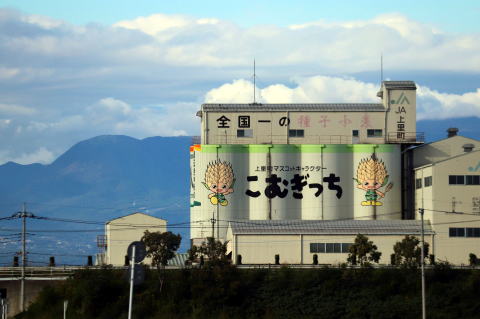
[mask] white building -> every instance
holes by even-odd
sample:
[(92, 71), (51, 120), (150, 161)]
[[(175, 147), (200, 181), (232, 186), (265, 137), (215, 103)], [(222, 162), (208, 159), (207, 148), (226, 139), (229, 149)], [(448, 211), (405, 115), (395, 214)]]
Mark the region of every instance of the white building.
[[(275, 264), (275, 255), (278, 255), (280, 264), (312, 264), (314, 254), (318, 255), (318, 264), (338, 264), (347, 262), (348, 250), (358, 234), (366, 235), (377, 247), (382, 254), (380, 260), (380, 264), (390, 264), (390, 256), (394, 253), (393, 246), (407, 235), (412, 235), (420, 237), (420, 222), (415, 220), (369, 220), (311, 221), (302, 220), (298, 221), (281, 221), (263, 220), (249, 223), (230, 223), (227, 234), (228, 246), (233, 256), (241, 256), (242, 264)], [(435, 247), (434, 234), (428, 220), (425, 224), (425, 241)]]
[[(413, 211), (408, 212), (404, 202), (408, 185), (402, 169), (402, 155), (409, 146), (423, 143), (423, 135), (416, 132), (416, 84), (411, 81), (384, 81), (378, 95), (380, 103), (278, 104), (203, 104), (197, 115), (201, 118), (201, 144), (193, 145), (190, 150), (191, 166), (191, 237), (193, 243), (199, 243), (209, 236), (225, 239), (229, 221), (248, 220), (288, 220), (381, 219), (397, 220), (408, 215), (413, 217)], [(375, 191), (367, 189), (358, 178), (362, 163), (370, 159), (383, 167), (381, 174), (377, 176), (383, 184), (374, 187)], [(213, 217), (216, 221), (213, 233), (210, 221)]]
[[(103, 262), (101, 262), (102, 257), (97, 256), (97, 264), (107, 264), (117, 266), (123, 266), (125, 263), (125, 257), (127, 254), (127, 247), (134, 241), (140, 241), (145, 231), (154, 232), (167, 232), (167, 221), (162, 219), (138, 212), (135, 213), (131, 214), (108, 221), (105, 226), (106, 245), (104, 245), (105, 251), (103, 256)], [(147, 257), (144, 261), (145, 264), (150, 264), (151, 260)]]
[(433, 252), (437, 259), (457, 264), (467, 264), (469, 254), (473, 253), (480, 257), (480, 141), (456, 135), (457, 129), (449, 129), (450, 137), (433, 143), (423, 145), (413, 150), (415, 186), (415, 206), (416, 218), (420, 220), (419, 211), (423, 208), (425, 219), (430, 220), (435, 233), (436, 246)]

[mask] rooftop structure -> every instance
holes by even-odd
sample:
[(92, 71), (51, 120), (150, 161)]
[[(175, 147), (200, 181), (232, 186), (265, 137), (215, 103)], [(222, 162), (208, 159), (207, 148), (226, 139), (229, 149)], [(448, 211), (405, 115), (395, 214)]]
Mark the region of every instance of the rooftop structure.
[(381, 90), (378, 95), (380, 98), (378, 103), (330, 103), (262, 104), (258, 103), (242, 104), (236, 103), (232, 104), (212, 103), (202, 105), (201, 110), (196, 113), (202, 120), (201, 144), (388, 144), (419, 144), (423, 142), (423, 133), (416, 133), (416, 84), (411, 81), (383, 81)]

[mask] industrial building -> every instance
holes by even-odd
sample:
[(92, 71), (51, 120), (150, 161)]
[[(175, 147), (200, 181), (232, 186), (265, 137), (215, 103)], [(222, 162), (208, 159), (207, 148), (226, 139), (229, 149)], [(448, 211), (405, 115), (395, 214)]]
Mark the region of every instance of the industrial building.
[[(140, 241), (145, 231), (154, 232), (167, 232), (167, 221), (162, 219), (139, 212), (136, 212), (131, 214), (108, 221), (105, 225), (105, 235), (99, 236), (97, 242), (98, 246), (104, 251), (97, 255), (96, 264), (101, 265), (106, 264), (116, 266), (123, 266), (125, 263), (125, 257), (127, 254), (127, 247), (134, 241)], [(151, 264), (151, 258), (146, 258), (144, 261), (145, 264)]]
[(451, 128), (448, 133), (448, 138), (412, 149), (413, 154), (415, 186), (415, 206), (416, 218), (420, 219), (419, 212), (423, 207), (425, 219), (430, 220), (435, 231), (435, 240), (436, 244), (433, 252), (438, 260), (445, 260), (455, 264), (467, 264), (469, 252), (480, 256), (480, 141), (457, 135), (457, 129)]
[[(440, 258), (457, 263), (466, 263), (470, 252), (480, 255), (480, 238), (454, 239), (460, 245), (469, 240), (473, 243), (453, 257), (447, 245), (453, 246), (448, 225), (436, 228), (435, 221), (446, 222), (432, 209), (450, 211), (443, 206), (423, 206), (427, 198), (434, 201), (436, 197), (421, 197), (415, 180), (433, 172), (449, 176), (448, 165), (453, 169), (457, 161), (464, 161), (469, 168), (479, 169), (478, 141), (454, 137), (443, 144), (424, 144), (424, 134), (416, 131), (416, 84), (411, 81), (384, 81), (378, 94), (379, 103), (306, 104), (203, 104), (197, 115), (201, 120), (201, 142), (190, 147), (191, 177), (191, 244), (199, 244), (207, 237), (213, 236), (221, 240), (228, 240), (232, 257), (241, 254), (244, 263), (261, 263), (273, 260), (273, 256), (282, 252), (287, 263), (311, 263), (310, 239), (319, 244), (350, 244), (358, 232), (375, 236), (383, 247), (392, 246), (383, 252), (385, 257), (392, 250), (393, 244), (408, 234), (418, 234), (417, 211), (424, 207), (432, 249)], [(343, 252), (319, 255), (319, 263), (344, 262), (347, 256)], [(464, 144), (471, 145), (469, 154), (455, 150), (441, 155), (438, 150), (449, 144), (460, 147)], [(443, 194), (461, 191), (458, 185), (450, 186), (438, 184), (438, 198), (448, 198)], [(479, 194), (479, 186), (467, 185), (473, 193), (457, 200), (475, 202), (473, 192)], [(448, 221), (458, 218), (465, 221), (466, 215), (452, 217), (450, 213), (444, 218)], [(477, 232), (466, 228), (476, 228), (473, 219), (465, 227), (465, 232)], [(348, 220), (349, 231), (341, 228), (337, 223)], [(474, 184), (477, 177), (468, 177)], [(440, 231), (448, 238), (445, 243)], [(292, 245), (277, 245), (283, 241)], [(435, 184), (427, 186), (436, 191)]]

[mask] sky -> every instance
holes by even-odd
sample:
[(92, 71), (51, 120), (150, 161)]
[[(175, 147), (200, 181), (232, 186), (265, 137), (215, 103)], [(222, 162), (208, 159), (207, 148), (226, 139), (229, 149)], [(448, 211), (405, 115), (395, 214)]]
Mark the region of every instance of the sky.
[(252, 66), (255, 58), (257, 78), (256, 100), (263, 103), (326, 102), (378, 102), (380, 56), (383, 55), (384, 79), (412, 80), (417, 82), (417, 119), (440, 119), (480, 115), (480, 3), (476, 1), (405, 1), (397, 2), (375, 1), (199, 1), (106, 1), (0, 0), (0, 164), (10, 161), (26, 164), (37, 162), (48, 164), (78, 141), (102, 134), (122, 134), (140, 138), (156, 136), (199, 135), (199, 121), (195, 114), (203, 102), (253, 102)]

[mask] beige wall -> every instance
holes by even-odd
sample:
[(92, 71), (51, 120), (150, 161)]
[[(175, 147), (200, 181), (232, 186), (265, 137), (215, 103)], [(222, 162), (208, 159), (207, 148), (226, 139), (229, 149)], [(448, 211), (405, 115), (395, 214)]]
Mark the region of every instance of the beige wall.
[[(116, 265), (124, 265), (124, 258), (127, 253), (127, 249), (131, 242), (140, 240), (146, 229), (150, 232), (167, 232), (167, 222), (164, 220), (140, 213), (134, 213), (136, 214), (129, 215), (113, 220), (106, 224), (107, 245), (106, 256), (106, 260), (107, 264)], [(146, 258), (143, 264), (150, 264), (151, 260)]]
[[(436, 242), (435, 255), (438, 260), (444, 260), (456, 264), (468, 264), (468, 253), (473, 253), (480, 257), (480, 238), (470, 237), (449, 237), (449, 228), (480, 227), (480, 207), (475, 207), (474, 200), (480, 200), (480, 185), (449, 185), (449, 175), (480, 175), (480, 170), (472, 172), (469, 168), (474, 167), (480, 163), (480, 152), (476, 151), (422, 168), (415, 170), (415, 177), (420, 177), (429, 175), (433, 176), (433, 186), (416, 190), (416, 218), (419, 219), (419, 208), (425, 208), (425, 218), (431, 220), (433, 228), (436, 234)], [(453, 146), (453, 144), (447, 143), (446, 145)]]
[[(204, 112), (202, 119), (203, 124), (202, 135), (202, 144), (350, 144), (354, 143), (352, 136), (352, 130), (359, 130), (359, 138), (355, 143), (367, 143), (384, 144), (384, 138), (367, 138), (367, 129), (382, 129), (385, 134), (385, 112), (379, 112), (274, 112), (270, 111), (264, 112)], [(250, 128), (253, 132), (253, 138), (237, 138), (237, 130), (242, 128), (238, 126), (238, 116), (250, 116)], [(288, 137), (288, 129), (303, 129), (305, 136), (301, 138)], [(225, 115), (230, 120), (228, 128), (220, 128), (216, 120)], [(280, 126), (281, 117), (287, 117), (291, 120), (289, 126)], [(271, 121), (267, 123), (258, 121)], [(206, 132), (208, 126), (208, 138)]]
[[(228, 236), (231, 240), (230, 246), (233, 252), (232, 256), (242, 255), (242, 264), (273, 264), (275, 261), (275, 255), (280, 254), (280, 264), (312, 264), (314, 253), (310, 253), (310, 243), (353, 243), (356, 235), (254, 235), (238, 234), (234, 237), (230, 230)], [(395, 243), (401, 241), (406, 235), (367, 235), (374, 243), (382, 254), (379, 263), (386, 264), (390, 264), (390, 256), (393, 252), (393, 247)], [(349, 253), (316, 253), (318, 256), (319, 264), (334, 264), (345, 263)], [(432, 236), (428, 235), (424, 240), (428, 243), (432, 243)]]
[[(258, 111), (232, 111), (227, 109), (223, 111), (202, 111), (201, 138), (201, 144), (352, 144), (361, 143), (374, 144), (414, 142), (416, 138), (416, 89), (387, 89), (383, 86), (383, 101), (378, 100), (384, 105), (384, 111), (353, 112), (333, 111), (326, 112), (318, 111), (282, 111), (268, 110), (268, 105), (258, 105)], [(248, 129), (253, 131), (253, 138), (237, 138), (237, 129)], [(288, 129), (303, 129), (305, 137), (301, 138), (289, 138)], [(381, 129), (384, 135), (379, 138), (367, 137), (367, 129)], [(239, 116), (250, 116), (249, 128), (242, 128), (239, 124)], [(226, 127), (221, 127), (217, 120), (223, 116), (227, 117)], [(359, 138), (352, 137), (352, 130), (359, 130)], [(284, 125), (280, 125), (281, 118), (288, 118), (289, 122)]]
[(387, 130), (386, 128), (388, 141), (396, 141), (400, 142), (415, 141), (416, 139), (416, 90), (387, 90), (383, 87), (383, 102), (387, 110), (386, 116)]

